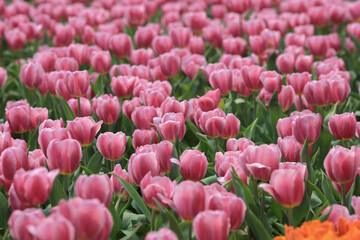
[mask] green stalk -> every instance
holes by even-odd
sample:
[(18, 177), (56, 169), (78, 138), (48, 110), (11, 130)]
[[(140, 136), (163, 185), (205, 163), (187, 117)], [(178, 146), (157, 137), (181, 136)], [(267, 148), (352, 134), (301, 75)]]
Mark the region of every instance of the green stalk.
[(293, 226), (293, 208), (287, 208), (288, 216), (288, 220), (289, 226)]
[(80, 98), (79, 96), (77, 100), (78, 102), (78, 117), (81, 117), (81, 109)]
[(303, 108), (302, 98), (301, 95), (299, 95), (300, 109), (301, 112)]
[(192, 240), (192, 223), (189, 223), (189, 227), (188, 236), (188, 240)]
[(342, 201), (342, 205), (345, 206), (346, 204), (346, 195), (345, 184), (343, 183), (341, 183), (341, 189)]

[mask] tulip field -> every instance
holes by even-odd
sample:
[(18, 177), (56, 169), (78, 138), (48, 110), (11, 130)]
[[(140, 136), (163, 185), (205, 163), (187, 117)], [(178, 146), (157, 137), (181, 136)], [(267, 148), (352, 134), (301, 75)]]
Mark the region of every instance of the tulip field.
[(360, 1), (329, 0), (15, 0), (0, 0), (0, 240), (116, 240), (243, 240), (360, 239)]

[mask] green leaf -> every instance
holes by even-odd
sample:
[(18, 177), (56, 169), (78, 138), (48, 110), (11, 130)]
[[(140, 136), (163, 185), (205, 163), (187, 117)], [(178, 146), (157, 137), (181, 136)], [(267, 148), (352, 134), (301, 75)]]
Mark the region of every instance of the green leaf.
[(337, 202), (333, 194), (333, 191), (332, 191), (327, 178), (324, 174), (322, 180), (321, 184), (322, 190), (324, 194), (328, 200), (331, 204), (336, 204)]
[(101, 154), (98, 150), (91, 158), (89, 161), (87, 168), (92, 172), (95, 173), (99, 173), (100, 170), (102, 166), (102, 159), (103, 159)]
[(59, 95), (61, 94), (58, 94), (58, 99), (60, 102), (65, 113), (66, 119), (66, 120), (70, 120), (70, 121), (74, 119), (75, 118), (75, 114), (74, 114), (66, 100)]
[(1, 228), (5, 228), (7, 226), (8, 216), (8, 210), (9, 204), (7, 198), (0, 192), (0, 225)]
[(320, 216), (319, 219), (322, 223), (323, 222), (326, 221), (331, 212), (332, 208), (331, 206), (326, 213)]
[[(62, 185), (58, 179), (55, 179), (52, 189), (50, 193), (49, 199), (52, 206), (56, 206), (61, 199), (67, 199), (67, 197), (64, 191), (64, 189)], [(62, 177), (64, 177), (63, 175)]]
[(89, 175), (95, 174), (93, 172), (86, 167), (85, 167), (83, 162), (81, 162), (80, 165), (81, 169), (87, 174), (85, 175), (91, 176)]
[(257, 121), (258, 121), (258, 118), (256, 118), (246, 129), (243, 134), (244, 134), (244, 137), (250, 140), (252, 139), (255, 129)]
[(357, 56), (360, 56), (360, 43), (358, 39), (352, 34), (350, 34), (350, 36), (352, 40), (354, 43), (356, 50)]
[(198, 150), (205, 153), (207, 157), (211, 159), (212, 162), (214, 162), (215, 156), (215, 152), (212, 146), (206, 141), (200, 140), (200, 142), (196, 148)]
[(113, 173), (108, 173), (114, 176), (119, 180), (131, 197), (138, 205), (142, 212), (146, 217), (149, 222), (151, 222), (151, 215), (149, 210), (145, 203), (139, 194), (127, 181)]
[(268, 240), (274, 239), (273, 238), (269, 232), (268, 232), (264, 226), (264, 225), (249, 208), (246, 211), (246, 213), (245, 220), (251, 232), (255, 239)]
[(115, 209), (113, 202), (109, 207), (109, 211), (111, 212), (114, 222), (111, 234), (110, 239), (117, 239), (116, 236), (119, 230), (120, 228), (121, 230), (121, 220), (118, 214)]
[(338, 103), (336, 103), (336, 104), (332, 106), (330, 110), (326, 115), (324, 119), (323, 124), (326, 126), (328, 126), (328, 124), (330, 117), (336, 114), (336, 110), (337, 110)]

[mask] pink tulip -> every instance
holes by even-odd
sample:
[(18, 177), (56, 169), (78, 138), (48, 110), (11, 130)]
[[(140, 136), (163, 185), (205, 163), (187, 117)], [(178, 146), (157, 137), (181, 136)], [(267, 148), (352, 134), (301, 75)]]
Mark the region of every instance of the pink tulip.
[(12, 138), (10, 133), (8, 132), (0, 132), (0, 156), (2, 152), (7, 148), (11, 147), (12, 145)]
[(141, 107), (140, 100), (138, 97), (134, 97), (130, 100), (125, 100), (122, 105), (122, 111), (125, 116), (129, 119), (131, 119), (131, 116), (135, 109), (139, 107)]
[(46, 168), (41, 167), (33, 170), (25, 171), (21, 169), (16, 172), (14, 176), (14, 186), (16, 194), (20, 201), (24, 202), (32, 206), (39, 205), (45, 203), (49, 196), (54, 181), (60, 170), (55, 170), (48, 172)]
[(285, 40), (285, 46), (287, 47), (293, 45), (301, 47), (305, 47), (306, 35), (302, 34), (292, 33), (287, 33), (284, 40)]
[(233, 78), (232, 71), (230, 70), (216, 70), (211, 73), (209, 77), (209, 82), (211, 86), (215, 89), (220, 89), (221, 94), (224, 95), (225, 95), (232, 91), (233, 87)]
[(56, 71), (68, 71), (72, 72), (77, 71), (79, 70), (79, 66), (77, 60), (71, 57), (66, 57), (64, 58), (57, 58), (55, 63), (55, 67)]
[(255, 145), (252, 141), (246, 138), (241, 138), (237, 139), (233, 138), (231, 138), (227, 140), (226, 147), (227, 151), (244, 151), (246, 148), (247, 147), (251, 145)]
[(322, 212), (323, 215), (329, 211), (330, 209), (330, 214), (328, 215), (327, 220), (328, 221), (332, 222), (335, 226), (338, 224), (340, 218), (342, 218), (346, 220), (350, 219), (350, 217), (349, 210), (344, 206), (343, 206), (336, 204), (331, 205), (333, 206), (329, 206), (325, 208)]
[(109, 42), (109, 46), (113, 51), (118, 58), (121, 58), (125, 56), (128, 57), (130, 57), (133, 49), (133, 45), (132, 42), (131, 37), (126, 34), (122, 33), (119, 34), (115, 35), (114, 35), (110, 38)]
[(184, 117), (182, 113), (165, 113), (162, 118), (158, 117), (153, 118), (154, 125), (155, 125), (157, 130), (160, 134), (163, 139), (171, 142), (175, 142), (177, 138), (178, 138), (180, 142), (183, 138), (186, 130), (185, 121)]
[(8, 77), (7, 72), (7, 70), (1, 67), (0, 68), (0, 89), (6, 82)]
[(65, 26), (61, 24), (57, 24), (55, 27), (55, 36), (53, 40), (54, 45), (58, 47), (63, 46), (67, 46), (71, 44), (75, 35), (75, 30), (69, 25), (65, 25)]
[(153, 107), (152, 107), (140, 106), (142, 107), (138, 107), (132, 112), (131, 117), (131, 119), (137, 128), (141, 129), (145, 129), (150, 130), (148, 129), (154, 128), (153, 123), (154, 123), (153, 120), (154, 117), (158, 117), (161, 115), (157, 109)]
[(205, 49), (205, 45), (204, 40), (200, 37), (193, 36), (190, 41), (188, 47), (192, 54), (195, 54), (204, 55)]
[(191, 221), (201, 212), (205, 210), (206, 195), (205, 192), (204, 187), (200, 182), (195, 183), (191, 181), (183, 181), (175, 187), (172, 206), (180, 218), (186, 221)]
[(68, 91), (71, 96), (77, 98), (81, 97), (85, 95), (90, 85), (89, 76), (88, 71), (86, 70), (84, 71), (78, 71), (70, 73), (67, 78), (64, 78), (65, 80), (66, 87)]
[(88, 50), (88, 46), (84, 44), (71, 44), (69, 47), (69, 53), (70, 57), (75, 58), (78, 64), (78, 65), (82, 65), (86, 63), (87, 62)]
[(15, 28), (5, 32), (5, 38), (8, 45), (11, 50), (20, 50), (25, 46), (26, 42), (26, 35), (21, 31), (17, 28)]
[(182, 60), (181, 68), (186, 75), (190, 80), (193, 80), (197, 74), (199, 70), (200, 69), (207, 64), (205, 57), (203, 55), (193, 54), (194, 55), (185, 56)]
[(103, 74), (108, 73), (111, 67), (111, 56), (109, 52), (107, 51), (95, 51), (91, 53), (90, 58), (90, 64), (94, 69), (94, 71), (100, 74)]
[(271, 175), (273, 171), (279, 168), (279, 164), (281, 159), (281, 151), (276, 145), (272, 144), (269, 145), (263, 144), (259, 146), (248, 146), (240, 157), (240, 164), (244, 172), (249, 176), (250, 174), (254, 176), (255, 179), (259, 179), (265, 181), (269, 180)]
[[(233, 86), (239, 95), (243, 97), (246, 97), (250, 96), (253, 92), (248, 88), (243, 78), (242, 73), (240, 69), (234, 69), (233, 71), (232, 69), (233, 77)], [(236, 62), (233, 59), (230, 64), (230, 68), (235, 67), (231, 65)]]
[(286, 111), (290, 109), (294, 102), (295, 93), (293, 88), (290, 86), (282, 86), (282, 89), (278, 95), (278, 100), (281, 106), (282, 110), (282, 111)]
[(193, 226), (196, 237), (199, 240), (224, 240), (228, 239), (231, 223), (230, 225), (230, 220), (228, 216), (225, 211), (215, 211), (207, 210), (198, 214), (195, 218), (193, 222)]
[(245, 218), (246, 206), (245, 202), (239, 197), (231, 193), (225, 193), (221, 195), (214, 195), (209, 198), (208, 201), (207, 209), (210, 210), (216, 210), (225, 211), (230, 220), (231, 230), (234, 230), (239, 228), (243, 222), (244, 218)]
[(165, 140), (157, 144), (145, 145), (140, 147), (136, 149), (136, 154), (153, 152), (154, 153), (155, 153), (157, 159), (160, 166), (160, 171), (163, 173), (170, 173), (171, 169), (171, 162), (170, 160), (173, 154), (173, 144), (170, 142)]
[(251, 6), (251, 1), (247, 0), (244, 1), (230, 0), (226, 2), (226, 6), (230, 12), (231, 11), (236, 12), (236, 13), (241, 14), (245, 13)]
[(113, 97), (110, 95), (102, 95), (97, 98), (93, 98), (93, 110), (96, 116), (106, 124), (110, 125), (117, 121), (119, 115), (121, 110), (121, 107), (119, 101), (117, 97)]
[(60, 215), (51, 215), (51, 216), (40, 220), (36, 226), (32, 225), (28, 227), (28, 231), (31, 232), (32, 236), (39, 240), (53, 239), (60, 238), (64, 240), (74, 240), (75, 233), (75, 229), (71, 222), (64, 217)]
[(33, 63), (29, 63), (22, 66), (20, 72), (20, 78), (23, 83), (27, 88), (34, 89), (40, 86), (44, 75), (44, 71), (41, 66), (40, 64)]
[(154, 58), (154, 53), (152, 49), (136, 49), (138, 50), (133, 50), (130, 57), (130, 60), (133, 65), (142, 65), (146, 66), (150, 60)]
[(96, 145), (99, 151), (102, 155), (105, 158), (111, 161), (115, 161), (121, 158), (125, 152), (126, 144), (127, 140), (125, 134), (121, 132), (115, 133), (115, 134), (111, 132), (107, 132), (99, 135)]
[(298, 171), (293, 169), (280, 169), (274, 171), (271, 176), (270, 182), (269, 184), (263, 183), (258, 186), (271, 195), (272, 195), (279, 204), (287, 208), (293, 208), (301, 204), (304, 195), (305, 187), (304, 178), (302, 174)]
[(260, 81), (261, 81), (263, 85), (265, 90), (271, 93), (273, 93), (276, 89), (278, 93), (281, 91), (282, 85), (282, 76), (275, 71), (265, 71), (260, 74)]
[(164, 53), (159, 56), (160, 63), (160, 67), (162, 72), (165, 76), (172, 77), (178, 74), (178, 73), (180, 69), (180, 64), (181, 62), (179, 57), (174, 54), (170, 53)]
[(221, 138), (226, 139), (233, 138), (237, 136), (239, 132), (240, 128), (240, 121), (234, 114), (230, 113), (226, 115), (225, 120), (225, 125), (223, 130), (220, 136)]
[(97, 133), (100, 129), (101, 127), (102, 121), (100, 121), (96, 123), (92, 118), (88, 116), (89, 117), (78, 117), (71, 121), (67, 121), (67, 129), (71, 137), (72, 138), (77, 140), (81, 145), (81, 146), (85, 147), (91, 144), (94, 140)]
[(136, 31), (134, 37), (135, 42), (137, 47), (140, 48), (146, 48), (150, 47), (153, 40), (157, 34), (157, 33), (152, 27), (146, 26), (144, 27), (139, 27)]
[(282, 138), (284, 139), (278, 138), (277, 143), (279, 148), (281, 152), (282, 157), (288, 162), (299, 162), (301, 161), (300, 156), (300, 151), (302, 150), (303, 146), (299, 143), (296, 141), (295, 137), (291, 136), (286, 136), (288, 137)]
[[(80, 111), (81, 111), (80, 115), (81, 117), (90, 116), (92, 109), (90, 101), (86, 98), (82, 97), (80, 97)], [(67, 101), (69, 105), (75, 116), (79, 116), (78, 111), (78, 99), (72, 98)]]
[(324, 160), (324, 167), (330, 179), (335, 182), (340, 184), (348, 182), (354, 179), (357, 173), (357, 169), (358, 169), (360, 164), (360, 160), (358, 156), (356, 156), (358, 151), (355, 149), (347, 149), (340, 146), (335, 146), (337, 147), (332, 148), (327, 155)]
[(181, 154), (180, 159), (180, 172), (184, 179), (189, 180), (195, 181), (199, 181), (205, 176), (207, 169), (208, 162), (206, 157), (205, 154), (197, 150), (186, 150)]
[(292, 162), (281, 162), (279, 166), (279, 169), (292, 169), (296, 170), (301, 173), (301, 174), (306, 181), (308, 178), (307, 164), (306, 163)]
[(245, 56), (247, 51), (247, 45), (246, 41), (242, 38), (238, 37), (234, 38), (226, 38), (222, 40), (222, 45), (224, 49), (224, 52), (230, 54), (237, 54), (243, 56)]
[(204, 132), (207, 136), (215, 138), (215, 137), (219, 137), (223, 132), (225, 128), (226, 120), (226, 115), (221, 109), (217, 108), (211, 111), (205, 112), (204, 112), (199, 109), (195, 112), (195, 116), (194, 117), (196, 125), (198, 126), (200, 130)]
[(237, 168), (235, 167), (240, 166), (239, 160), (240, 154), (241, 156), (241, 151), (229, 151), (224, 153), (218, 152), (215, 155), (215, 168), (214, 166), (215, 171), (219, 177), (224, 177), (229, 169), (233, 170), (232, 169), (232, 167)]
[(132, 180), (127, 171), (123, 169), (122, 168), (120, 164), (117, 164), (113, 170), (113, 176), (110, 177), (110, 179), (112, 191), (115, 195), (122, 198), (122, 201), (126, 201), (129, 197), (129, 194), (121, 183), (116, 176), (117, 176), (123, 179), (129, 183), (130, 184), (132, 184)]
[(265, 72), (265, 68), (255, 65), (251, 66), (246, 66), (241, 69), (242, 76), (246, 86), (252, 91), (256, 91), (260, 90), (263, 86), (262, 82), (260, 80), (260, 76), (262, 72)]
[(47, 152), (48, 146), (51, 141), (55, 139), (62, 140), (69, 139), (70, 137), (69, 133), (68, 132), (65, 128), (45, 128), (39, 131), (39, 133), (38, 142), (42, 151), (43, 151), (44, 155), (47, 156)]
[(113, 77), (111, 81), (111, 88), (114, 93), (117, 97), (126, 98), (130, 97), (132, 91), (134, 87), (134, 85), (138, 79), (137, 77), (119, 76), (117, 77)]
[(146, 153), (136, 153), (131, 155), (129, 162), (128, 169), (130, 177), (131, 177), (136, 185), (140, 185), (141, 180), (145, 177), (145, 176), (149, 171), (151, 174), (151, 176), (155, 176), (159, 175), (160, 171), (160, 167), (159, 162), (154, 152), (148, 152)]
[(313, 6), (315, 7), (310, 7), (307, 11), (308, 16), (310, 17), (311, 23), (312, 24), (317, 26), (321, 26), (323, 27), (327, 25), (330, 19), (329, 20), (329, 15), (328, 8), (326, 8), (323, 6)]
[(45, 167), (46, 158), (44, 154), (41, 149), (35, 149), (34, 151), (30, 151), (28, 154), (28, 159), (30, 167), (30, 169), (33, 169), (41, 167)]
[(111, 184), (109, 179), (107, 175), (100, 175), (94, 174), (89, 176), (81, 175), (76, 181), (75, 186), (75, 190), (76, 196), (80, 197), (83, 199), (97, 199), (106, 206), (108, 207), (110, 204), (112, 199), (112, 195)]
[(169, 229), (167, 228), (161, 228), (159, 231), (155, 232), (150, 232), (146, 235), (145, 240), (178, 240), (178, 239), (175, 233)]
[(351, 206), (352, 206), (356, 214), (356, 215), (360, 216), (360, 197), (354, 196), (353, 196), (351, 200), (352, 200), (351, 202)]
[(301, 73), (295, 73), (288, 75), (287, 75), (286, 79), (287, 85), (291, 85), (294, 90), (297, 96), (298, 95), (302, 95), (306, 84), (311, 81), (311, 74), (308, 73), (308, 72), (305, 72)]
[(153, 200), (156, 199), (162, 206), (167, 207), (169, 202), (172, 197), (174, 193), (174, 190), (175, 182), (171, 182), (170, 178), (166, 177), (167, 176), (162, 177), (158, 176), (152, 177), (150, 172), (145, 175), (145, 176), (141, 181), (140, 186), (145, 203), (151, 208), (157, 210), (158, 210), (157, 203)]
[(249, 39), (250, 47), (252, 52), (255, 54), (260, 56), (261, 55), (265, 52), (267, 46), (267, 42), (266, 39), (259, 35), (255, 36), (250, 36)]
[(304, 94), (308, 103), (312, 105), (316, 105), (321, 107), (330, 104), (330, 100), (331, 94), (330, 95), (331, 90), (330, 85), (328, 81), (312, 81), (305, 84), (304, 90)]
[(170, 36), (174, 46), (177, 47), (182, 48), (187, 47), (189, 43), (192, 36), (191, 30), (192, 29), (183, 27), (179, 27), (170, 30), (169, 35)]
[(26, 151), (20, 147), (14, 146), (5, 149), (1, 154), (0, 161), (0, 165), (3, 176), (8, 180), (13, 180), (15, 173), (20, 169), (29, 170), (30, 166), (27, 155), (26, 156)]
[(186, 100), (185, 100), (181, 102), (177, 101), (174, 97), (169, 97), (165, 99), (161, 105), (161, 109), (163, 114), (171, 112), (176, 113), (182, 113), (185, 119), (189, 118), (189, 117), (193, 110), (193, 105)]
[(276, 65), (280, 72), (284, 74), (292, 73), (294, 71), (295, 65), (295, 56), (292, 54), (288, 53), (284, 53), (279, 55), (276, 60)]
[(172, 41), (170, 37), (165, 35), (163, 36), (155, 36), (151, 43), (152, 47), (157, 55), (160, 55), (171, 51), (172, 47)]
[(23, 211), (17, 210), (12, 213), (9, 219), (8, 224), (10, 228), (10, 233), (11, 237), (15, 240), (30, 240), (34, 238), (29, 230), (30, 227), (38, 225), (39, 221), (46, 218), (44, 214), (41, 209), (30, 208), (32, 209), (27, 209)]
[(281, 119), (278, 120), (276, 128), (281, 138), (285, 138), (287, 136), (291, 136), (293, 135), (292, 128), (292, 123), (294, 120), (293, 118), (289, 117)]
[(321, 129), (322, 121), (321, 114), (310, 113), (308, 114), (302, 115), (295, 118), (293, 125), (293, 134), (296, 139), (300, 144), (304, 144), (304, 143), (307, 137), (308, 139), (308, 144), (311, 145), (315, 142), (316, 142), (319, 137)]
[(134, 148), (135, 149), (141, 146), (153, 143), (158, 143), (158, 136), (157, 132), (153, 129), (147, 130), (143, 130), (137, 129), (133, 132), (132, 139), (132, 144)]
[(330, 87), (330, 103), (333, 104), (337, 104), (335, 103), (342, 104), (346, 100), (351, 91), (350, 86), (350, 85), (346, 80), (342, 79), (337, 79), (339, 80), (335, 80), (329, 81)]
[(202, 96), (197, 100), (197, 104), (198, 104), (200, 109), (205, 112), (210, 111), (216, 109), (221, 100), (221, 93), (219, 89), (214, 89), (216, 90), (211, 90), (206, 93), (206, 94)]
[(69, 139), (61, 140), (53, 139), (49, 144), (47, 150), (47, 163), (50, 169), (59, 169), (61, 174), (65, 175), (69, 175), (75, 171), (78, 167), (80, 163), (82, 157), (82, 153), (80, 143), (73, 139)]
[(110, 212), (105, 205), (101, 203), (96, 199), (88, 199), (74, 198), (67, 201), (61, 199), (58, 206), (52, 209), (51, 215), (61, 215), (71, 222), (75, 229), (75, 239), (93, 239), (104, 240), (109, 238), (113, 225), (113, 220), (112, 216)]
[(310, 36), (312, 37), (308, 37), (306, 41), (306, 45), (309, 50), (311, 53), (313, 55), (317, 57), (321, 57), (325, 56), (327, 51), (329, 47), (329, 43), (327, 38), (324, 36)]
[(329, 129), (331, 133), (336, 139), (341, 140), (348, 140), (353, 138), (355, 134), (356, 126), (356, 117), (354, 113), (344, 113), (342, 114), (336, 114), (330, 117), (328, 125), (329, 125)]
[(312, 55), (308, 56), (304, 55), (299, 55), (296, 59), (295, 63), (295, 67), (298, 72), (306, 72), (311, 73), (312, 71), (311, 67), (313, 62), (313, 57)]

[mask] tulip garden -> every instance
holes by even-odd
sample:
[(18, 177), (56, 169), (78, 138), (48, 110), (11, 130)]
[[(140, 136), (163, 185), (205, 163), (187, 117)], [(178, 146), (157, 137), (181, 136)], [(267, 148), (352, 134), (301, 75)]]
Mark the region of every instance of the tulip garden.
[(139, 239), (152, 240), (241, 240), (360, 239), (360, 1), (330, 0), (24, 0), (0, 1), (0, 238), (18, 240)]

